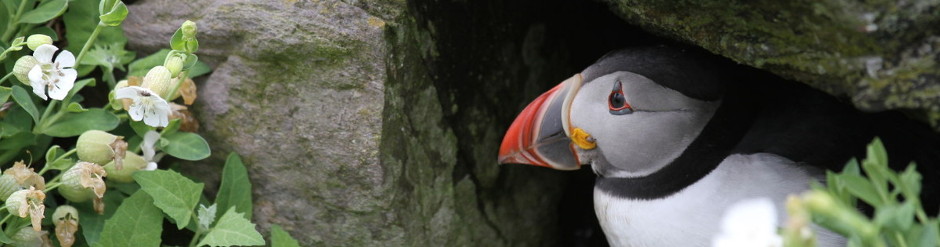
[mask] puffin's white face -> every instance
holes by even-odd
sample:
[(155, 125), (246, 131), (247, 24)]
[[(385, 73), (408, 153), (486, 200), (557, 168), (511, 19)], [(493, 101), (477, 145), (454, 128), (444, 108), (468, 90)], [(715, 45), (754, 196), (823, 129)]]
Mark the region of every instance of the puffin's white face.
[(720, 101), (703, 101), (688, 97), (677, 91), (664, 87), (641, 75), (629, 72), (622, 71), (605, 75), (584, 83), (578, 91), (571, 103), (569, 116), (571, 128), (581, 128), (595, 140), (597, 147), (589, 150), (577, 148), (581, 163), (590, 163), (599, 175), (610, 177), (636, 177), (648, 175), (666, 166), (682, 153), (702, 130), (719, 106)]

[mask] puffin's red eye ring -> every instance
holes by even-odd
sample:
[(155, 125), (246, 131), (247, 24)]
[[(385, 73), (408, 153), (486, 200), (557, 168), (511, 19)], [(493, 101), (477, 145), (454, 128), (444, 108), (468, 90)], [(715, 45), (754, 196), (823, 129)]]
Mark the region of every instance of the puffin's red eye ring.
[(616, 115), (622, 115), (632, 113), (633, 109), (631, 105), (627, 103), (622, 89), (622, 83), (618, 80), (614, 85), (613, 89), (608, 97), (608, 104), (610, 113)]

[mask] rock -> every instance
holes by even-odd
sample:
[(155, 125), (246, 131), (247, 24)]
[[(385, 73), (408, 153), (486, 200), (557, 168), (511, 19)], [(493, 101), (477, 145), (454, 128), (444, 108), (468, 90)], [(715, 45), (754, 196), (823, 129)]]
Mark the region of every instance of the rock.
[(940, 22), (940, 1), (902, 1), (898, 2), (846, 1), (721, 2), (701, 1), (664, 2), (652, 0), (604, 0), (612, 5), (613, 10), (629, 22), (643, 27), (651, 32), (691, 43), (739, 62), (769, 71), (787, 78), (803, 82), (834, 95), (849, 98), (857, 108), (867, 111), (879, 111), (889, 109), (913, 110), (914, 115), (938, 128), (940, 121), (940, 36), (936, 27)]
[[(544, 14), (529, 19), (519, 14), (532, 2), (487, 6), (455, 2), (416, 2), (408, 9), (402, 0), (349, 1), (288, 1), (212, 0), (202, 1), (140, 0), (129, 6), (131, 13), (123, 26), (131, 48), (146, 53), (167, 47), (167, 40), (185, 19), (195, 20), (199, 26), (200, 59), (215, 68), (210, 77), (198, 79), (199, 97), (193, 109), (213, 150), (212, 158), (182, 166), (186, 173), (206, 181), (210, 196), (214, 194), (224, 157), (232, 151), (242, 155), (253, 183), (254, 219), (263, 233), (273, 224), (281, 225), (305, 246), (549, 246), (567, 243), (578, 238), (598, 238), (590, 201), (593, 176), (587, 169), (579, 173), (565, 173), (537, 167), (496, 165), (496, 151), (503, 133), (516, 113), (530, 100), (610, 49), (610, 45), (593, 46), (592, 53), (580, 55), (577, 63), (552, 49), (562, 44), (545, 36), (573, 28), (570, 24), (559, 30), (546, 22), (562, 22)], [(480, 25), (494, 28), (476, 30), (475, 39), (464, 39), (466, 20), (491, 11), (495, 16), (478, 19)], [(554, 12), (566, 8), (562, 1), (548, 1)], [(518, 19), (520, 23), (502, 27), (506, 19)], [(602, 5), (587, 3), (594, 10), (605, 11)], [(606, 19), (621, 22), (608, 13)], [(577, 181), (578, 187), (565, 186)], [(451, 8), (467, 11), (447, 12)]]

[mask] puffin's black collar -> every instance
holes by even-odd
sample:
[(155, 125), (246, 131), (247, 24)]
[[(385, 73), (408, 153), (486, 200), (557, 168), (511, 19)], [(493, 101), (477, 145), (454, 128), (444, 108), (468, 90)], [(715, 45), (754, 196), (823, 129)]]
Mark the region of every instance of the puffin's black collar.
[(656, 199), (666, 197), (678, 192), (704, 177), (716, 168), (726, 157), (730, 155), (748, 130), (754, 118), (753, 103), (743, 101), (736, 97), (726, 97), (711, 119), (702, 130), (700, 134), (686, 149), (682, 154), (665, 167), (647, 176), (634, 178), (622, 178), (598, 177), (596, 181), (596, 188), (610, 195), (623, 198), (640, 199)]

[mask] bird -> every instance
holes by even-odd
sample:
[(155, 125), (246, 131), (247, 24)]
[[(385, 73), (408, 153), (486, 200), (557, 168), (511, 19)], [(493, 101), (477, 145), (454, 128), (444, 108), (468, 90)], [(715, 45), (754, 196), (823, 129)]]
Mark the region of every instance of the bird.
[[(852, 158), (864, 158), (866, 145), (876, 137), (880, 137), (888, 148), (892, 168), (901, 169), (912, 161), (922, 164), (917, 168), (924, 176), (924, 189), (940, 186), (934, 177), (940, 173), (934, 164), (940, 163), (940, 158), (928, 151), (918, 152), (916, 147), (940, 147), (940, 142), (928, 127), (897, 112), (868, 113), (859, 111), (842, 100), (798, 82), (790, 81), (757, 69), (742, 65), (700, 49), (661, 45), (626, 48), (610, 52), (585, 69), (541, 95), (524, 108), (509, 127), (499, 149), (499, 164), (529, 164), (561, 170), (576, 170), (588, 164), (596, 175), (593, 192), (595, 213), (609, 244), (613, 246), (708, 246), (719, 231), (723, 213), (734, 203), (751, 198), (769, 198), (777, 204), (779, 222), (785, 222), (784, 201), (787, 196), (808, 190), (812, 182), (824, 183), (826, 171), (838, 171)], [(819, 246), (844, 246), (845, 238), (821, 229), (818, 238)], [(924, 191), (924, 205), (939, 205), (937, 191)]]

